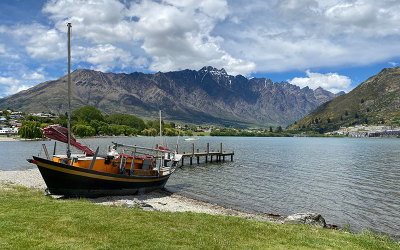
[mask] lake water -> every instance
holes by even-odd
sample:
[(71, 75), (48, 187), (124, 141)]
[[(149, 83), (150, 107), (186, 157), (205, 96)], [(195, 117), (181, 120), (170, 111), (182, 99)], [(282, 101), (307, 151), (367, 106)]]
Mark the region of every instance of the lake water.
[[(349, 224), (352, 230), (358, 231), (369, 228), (378, 231), (400, 236), (400, 139), (322, 138), (258, 138), (236, 137), (200, 137), (200, 140), (195, 142), (195, 147), (205, 152), (206, 142), (210, 142), (210, 150), (219, 150), (219, 143), (223, 142), (223, 150), (235, 152), (234, 161), (228, 160), (224, 163), (212, 163), (189, 166), (187, 164), (175, 172), (166, 185), (167, 189), (186, 196), (250, 212), (268, 212), (286, 215), (302, 212), (316, 212), (322, 214), (328, 223), (343, 225)], [(3, 160), (0, 169), (5, 170), (31, 169), (34, 165), (27, 163), (25, 159), (38, 154), (44, 155), (41, 144), (45, 143), (52, 153), (54, 141), (47, 142), (0, 142), (0, 156)], [(152, 146), (159, 142), (159, 138), (147, 137), (137, 138), (101, 138), (80, 140), (85, 144), (89, 145), (93, 148), (100, 146), (101, 152), (105, 152), (108, 144), (113, 141), (129, 144)], [(180, 152), (190, 152), (192, 142), (185, 142), (182, 137), (164, 138), (171, 149), (178, 143)], [(65, 152), (65, 145), (57, 143), (58, 152)]]

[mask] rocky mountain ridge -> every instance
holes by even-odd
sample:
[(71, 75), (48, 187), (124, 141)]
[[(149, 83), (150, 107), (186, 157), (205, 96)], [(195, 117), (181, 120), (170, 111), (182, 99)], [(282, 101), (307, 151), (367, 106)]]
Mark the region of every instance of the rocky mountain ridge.
[[(71, 75), (72, 85), (72, 108), (76, 109), (86, 105), (91, 105), (106, 113), (127, 113), (146, 118), (156, 118), (159, 110), (163, 110), (166, 119), (198, 123), (217, 123), (225, 125), (242, 124), (272, 124), (287, 125), (303, 117), (323, 103), (337, 96), (321, 88), (314, 90), (307, 87), (303, 88), (284, 82), (274, 83), (269, 79), (261, 78), (253, 78), (249, 79), (240, 75), (234, 76), (228, 75), (224, 69), (218, 69), (208, 66), (198, 70), (186, 70), (163, 73), (147, 74), (136, 72), (130, 74), (120, 73), (106, 73), (84, 69), (75, 70)], [(62, 113), (66, 112), (67, 75), (56, 80), (44, 82), (25, 91), (0, 99), (0, 108), (11, 108), (28, 112), (44, 112)]]

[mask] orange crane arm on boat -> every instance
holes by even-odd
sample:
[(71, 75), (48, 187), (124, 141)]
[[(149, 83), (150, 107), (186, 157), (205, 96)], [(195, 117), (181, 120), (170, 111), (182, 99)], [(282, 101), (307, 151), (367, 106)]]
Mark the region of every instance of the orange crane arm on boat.
[[(60, 126), (61, 125), (55, 124), (54, 125), (50, 125), (44, 128), (42, 131), (45, 137), (56, 140), (61, 142), (68, 143), (68, 129)], [(88, 147), (79, 143), (71, 133), (70, 137), (71, 139), (70, 141), (71, 145), (72, 145), (78, 149), (86, 153), (87, 156), (92, 156), (94, 155), (94, 151)]]

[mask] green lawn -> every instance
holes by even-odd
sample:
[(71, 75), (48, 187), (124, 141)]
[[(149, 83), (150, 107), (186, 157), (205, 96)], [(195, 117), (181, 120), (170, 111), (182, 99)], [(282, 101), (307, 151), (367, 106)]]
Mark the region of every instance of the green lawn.
[(90, 203), (84, 199), (74, 200), (57, 200), (43, 196), (43, 192), (9, 185), (7, 189), (0, 189), (0, 249), (23, 249), (27, 248), (68, 249), (92, 249), (96, 248), (119, 249), (135, 248), (148, 249), (173, 249), (177, 248), (186, 249), (190, 248), (199, 249), (348, 249), (400, 249), (399, 243), (392, 241), (387, 237), (369, 233), (353, 234), (325, 229), (319, 229), (301, 225), (281, 225), (230, 216), (219, 216), (186, 212), (182, 213), (158, 212), (143, 211), (139, 209), (130, 209), (119, 207), (109, 207)]

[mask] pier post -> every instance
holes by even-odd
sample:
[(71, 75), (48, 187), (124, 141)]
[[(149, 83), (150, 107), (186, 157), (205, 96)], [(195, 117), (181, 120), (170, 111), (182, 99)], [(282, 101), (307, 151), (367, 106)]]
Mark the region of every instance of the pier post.
[(193, 157), (191, 155), (190, 157), (190, 165), (192, 165), (192, 161)]
[(208, 163), (209, 148), (209, 143), (207, 143), (206, 154), (205, 158), (205, 162)]
[[(197, 154), (197, 164), (199, 164), (199, 156)], [(199, 149), (197, 149), (197, 153), (199, 153)]]

